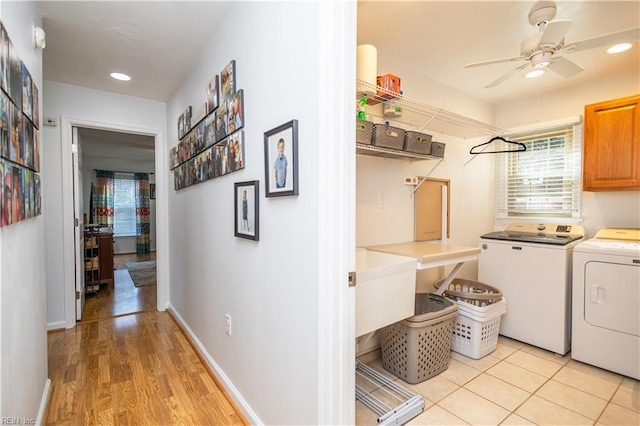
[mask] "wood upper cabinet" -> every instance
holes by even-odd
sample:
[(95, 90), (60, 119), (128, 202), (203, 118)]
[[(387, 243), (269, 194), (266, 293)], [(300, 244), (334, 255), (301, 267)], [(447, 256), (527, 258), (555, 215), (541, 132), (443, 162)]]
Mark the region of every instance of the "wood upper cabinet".
[(630, 97), (622, 98), (585, 106), (585, 132), (583, 166), (583, 191), (605, 191), (640, 190), (640, 94)]

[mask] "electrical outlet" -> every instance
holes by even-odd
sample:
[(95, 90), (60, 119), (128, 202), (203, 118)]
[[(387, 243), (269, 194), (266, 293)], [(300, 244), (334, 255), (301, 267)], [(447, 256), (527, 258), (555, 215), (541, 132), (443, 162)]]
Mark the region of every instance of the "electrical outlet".
[(230, 336), (232, 335), (232, 331), (231, 316), (228, 314), (225, 315), (226, 325), (226, 333), (229, 337)]

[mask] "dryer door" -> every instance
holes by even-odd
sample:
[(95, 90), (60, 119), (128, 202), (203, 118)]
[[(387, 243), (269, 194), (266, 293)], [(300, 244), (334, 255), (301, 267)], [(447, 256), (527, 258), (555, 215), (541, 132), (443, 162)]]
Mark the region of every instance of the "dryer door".
[(584, 290), (585, 298), (585, 319), (590, 325), (636, 336), (640, 336), (640, 267), (629, 265), (592, 261), (586, 264), (585, 271), (585, 286)]

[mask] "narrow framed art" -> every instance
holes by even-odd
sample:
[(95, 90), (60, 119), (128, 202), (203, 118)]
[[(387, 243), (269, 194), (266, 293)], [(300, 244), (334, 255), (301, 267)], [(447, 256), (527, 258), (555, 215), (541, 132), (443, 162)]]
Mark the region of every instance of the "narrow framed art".
[(264, 133), (265, 178), (265, 197), (272, 197), (298, 195), (298, 124), (297, 120), (293, 120)]
[(235, 236), (256, 241), (259, 241), (259, 181), (255, 180), (254, 181), (236, 182), (234, 185), (234, 218)]

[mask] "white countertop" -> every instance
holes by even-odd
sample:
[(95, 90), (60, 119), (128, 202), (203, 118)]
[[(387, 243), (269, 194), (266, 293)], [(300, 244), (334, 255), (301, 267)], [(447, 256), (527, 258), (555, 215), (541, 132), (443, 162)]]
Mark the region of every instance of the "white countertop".
[(408, 242), (379, 245), (369, 246), (362, 247), (368, 250), (411, 257), (415, 257), (418, 264), (418, 269), (423, 269), (476, 260), (481, 250), (477, 247), (456, 246), (440, 243), (442, 242), (420, 242), (412, 241)]

